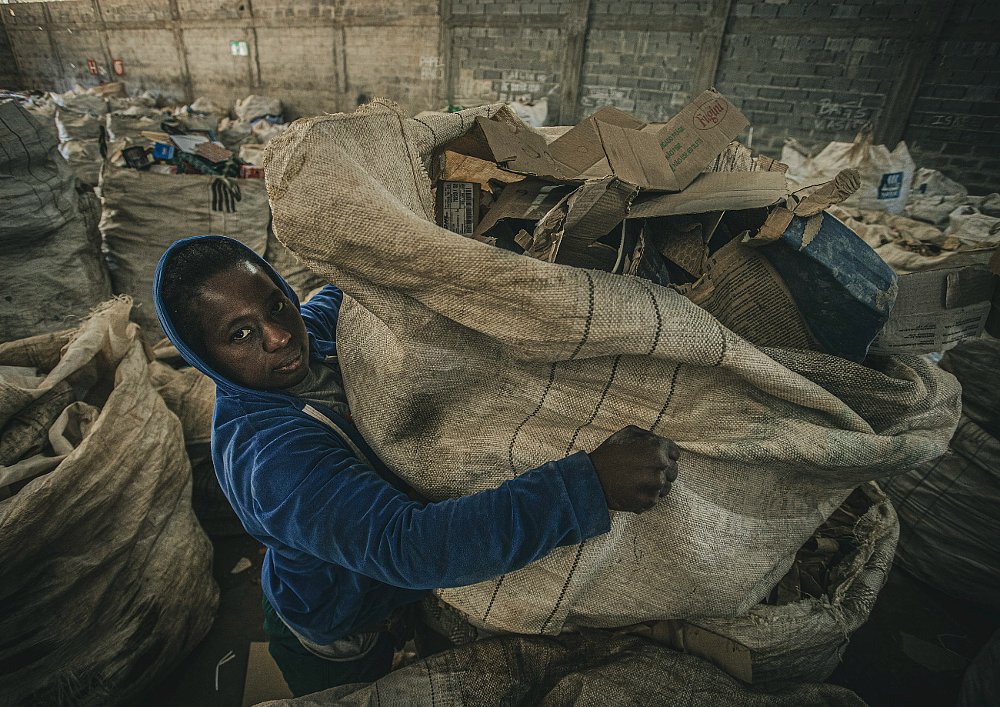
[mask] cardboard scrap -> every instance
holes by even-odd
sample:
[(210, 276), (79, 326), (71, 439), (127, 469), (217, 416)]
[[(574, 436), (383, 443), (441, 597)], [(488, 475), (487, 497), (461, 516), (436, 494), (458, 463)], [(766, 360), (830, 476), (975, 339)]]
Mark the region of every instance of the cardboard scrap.
[(510, 219), (537, 222), (558, 203), (572, 192), (575, 186), (553, 184), (542, 180), (530, 178), (505, 187), (496, 201), (474, 231), (475, 235), (488, 235), (491, 229), (500, 221)]
[(444, 228), (464, 236), (472, 236), (479, 220), (480, 198), (480, 183), (474, 182), (438, 181), (436, 196), (436, 208), (438, 224)]
[(871, 352), (884, 354), (940, 352), (952, 348), (962, 340), (979, 336), (984, 330), (997, 290), (997, 277), (991, 272), (989, 262), (992, 251), (981, 250), (955, 254), (940, 267), (899, 276), (897, 298), (886, 325), (872, 344)]
[(461, 146), (451, 145), (450, 149), (480, 149), (485, 144), (493, 161), (507, 170), (554, 181), (583, 181), (614, 176), (643, 190), (658, 191), (679, 191), (689, 185), (742, 131), (749, 123), (744, 115), (716, 91), (708, 89), (665, 124), (645, 124), (628, 114), (611, 107), (603, 108), (549, 144), (541, 134), (522, 124), (514, 124), (508, 120), (476, 118), (482, 140), (470, 140)]
[(785, 178), (780, 172), (763, 172), (746, 173), (708, 172), (701, 175), (682, 191), (677, 193), (639, 195), (628, 214), (630, 219), (727, 210), (738, 210), (768, 207), (789, 196)]

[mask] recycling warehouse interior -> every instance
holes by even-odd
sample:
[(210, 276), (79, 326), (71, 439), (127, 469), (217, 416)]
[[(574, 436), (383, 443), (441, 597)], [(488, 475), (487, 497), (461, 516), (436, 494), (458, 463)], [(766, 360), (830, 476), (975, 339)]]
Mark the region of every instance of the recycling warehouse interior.
[[(700, 0), (676, 2), (617, 0), (207, 0), (0, 1), (0, 592), (0, 704), (170, 705), (499, 704), (992, 705), (1000, 701), (1000, 126), (1000, 5), (984, 0)], [(485, 537), (512, 556), (572, 510), (586, 533), (550, 543), (529, 562), (458, 582), (436, 576), (418, 598), (350, 634), (394, 636), (384, 675), (306, 693), (277, 647), (276, 624), (310, 661), (316, 644), (274, 596), (276, 542), (248, 521), (232, 484), (249, 470), (221, 468), (220, 418), (225, 391), (156, 313), (168, 248), (204, 234), (233, 238), (269, 264), (307, 314), (331, 307), (336, 353), (308, 363), (334, 371), (344, 416), (326, 434), (354, 460), (346, 474), (372, 474), (412, 490), (412, 507), (432, 510), (583, 469), (589, 492), (570, 484), (522, 523), (484, 513), (472, 532), (373, 534), (350, 571), (374, 582), (351, 600), (370, 603), (382, 588), (418, 589), (385, 579), (376, 548), (397, 543), (413, 558), (492, 557), (474, 538)], [(677, 445), (676, 479), (660, 478), (649, 508), (620, 509), (607, 483), (637, 478), (639, 446), (606, 471), (600, 445), (629, 425), (652, 433), (647, 444)], [(331, 515), (302, 512), (295, 525), (337, 546), (347, 530)], [(290, 392), (284, 399), (300, 429), (329, 418)], [(292, 479), (280, 456), (266, 474)], [(189, 295), (197, 311), (205, 283)]]

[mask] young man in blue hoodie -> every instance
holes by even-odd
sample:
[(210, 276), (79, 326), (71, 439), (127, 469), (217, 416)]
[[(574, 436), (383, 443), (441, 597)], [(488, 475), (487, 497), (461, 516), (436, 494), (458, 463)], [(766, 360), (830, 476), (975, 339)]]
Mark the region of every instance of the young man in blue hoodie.
[(161, 257), (154, 279), (154, 304), (163, 329), (187, 362), (212, 378), (218, 384), (211, 451), (219, 483), (247, 531), (267, 548), (262, 572), (265, 618), (270, 650), (296, 696), (341, 684), (376, 680), (390, 670), (394, 645), (384, 626), (392, 610), (420, 599), (429, 589), (471, 584), (519, 569), (561, 546), (577, 544), (610, 530), (609, 509), (639, 513), (652, 507), (676, 478), (679, 452), (671, 441), (631, 426), (617, 433), (588, 454), (582, 451), (526, 472), (490, 490), (438, 502), (425, 502), (377, 458), (351, 423), (336, 357), (336, 326), (342, 293), (331, 284), (303, 304), (269, 264), (237, 241), (216, 235), (179, 240)]

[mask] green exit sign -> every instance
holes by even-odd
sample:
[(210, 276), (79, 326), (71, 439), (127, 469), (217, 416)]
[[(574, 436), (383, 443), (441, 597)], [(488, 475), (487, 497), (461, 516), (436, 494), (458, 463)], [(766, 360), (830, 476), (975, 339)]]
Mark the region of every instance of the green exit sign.
[(230, 51), (232, 56), (249, 56), (248, 45), (246, 41), (239, 40), (230, 41)]

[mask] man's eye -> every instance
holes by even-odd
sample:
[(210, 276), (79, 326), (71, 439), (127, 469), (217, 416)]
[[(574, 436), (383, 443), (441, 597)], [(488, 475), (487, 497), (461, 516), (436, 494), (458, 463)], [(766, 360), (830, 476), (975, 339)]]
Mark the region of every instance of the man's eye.
[(250, 328), (242, 328), (232, 335), (232, 341), (237, 342), (245, 340), (250, 336), (251, 330)]

